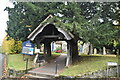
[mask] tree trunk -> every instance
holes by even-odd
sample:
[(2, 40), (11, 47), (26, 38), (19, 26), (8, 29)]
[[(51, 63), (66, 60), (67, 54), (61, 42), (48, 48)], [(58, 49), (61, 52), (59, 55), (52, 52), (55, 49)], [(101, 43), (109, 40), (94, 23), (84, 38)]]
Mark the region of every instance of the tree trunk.
[(72, 59), (74, 60), (78, 59), (78, 47), (77, 40), (75, 43), (74, 41), (71, 45), (72, 53)]
[(66, 66), (68, 66), (78, 60), (78, 46), (77, 41), (71, 40), (72, 41), (67, 41), (67, 57)]
[(71, 50), (70, 54), (71, 52), (71, 57), (73, 62), (72, 63), (77, 60), (78, 60), (78, 45), (77, 41), (73, 40), (71, 40), (70, 43), (70, 52)]
[(67, 41), (67, 57), (66, 62), (66, 66), (70, 66), (68, 65), (72, 64), (72, 58), (70, 46), (71, 46), (69, 41)]

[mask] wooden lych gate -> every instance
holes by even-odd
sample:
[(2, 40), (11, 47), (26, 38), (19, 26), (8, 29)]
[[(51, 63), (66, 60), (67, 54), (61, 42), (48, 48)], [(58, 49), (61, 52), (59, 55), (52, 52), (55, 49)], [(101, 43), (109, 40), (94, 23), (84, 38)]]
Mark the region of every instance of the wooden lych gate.
[(56, 26), (55, 25), (54, 23), (50, 22), (48, 22), (47, 21), (47, 18), (48, 19), (53, 17), (51, 15), (47, 17), (44, 21), (45, 21), (47, 22), (48, 23), (42, 24), (42, 23), (34, 30), (33, 31), (28, 37), (28, 39), (36, 43), (37, 45), (38, 50), (40, 47), (41, 42), (43, 45), (44, 43), (44, 55), (45, 59), (46, 59), (51, 56), (51, 42), (56, 41), (66, 41), (67, 43), (67, 53), (66, 66), (70, 65), (71, 64), (73, 59), (74, 59), (74, 49), (75, 51), (74, 47), (74, 43), (73, 45), (74, 41), (74, 35), (69, 32), (67, 32), (63, 29)]

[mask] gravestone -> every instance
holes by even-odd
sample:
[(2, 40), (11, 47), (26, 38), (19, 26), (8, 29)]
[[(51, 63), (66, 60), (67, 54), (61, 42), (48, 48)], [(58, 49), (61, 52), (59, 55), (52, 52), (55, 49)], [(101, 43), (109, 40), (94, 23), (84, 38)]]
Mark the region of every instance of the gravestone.
[(107, 48), (103, 47), (103, 55), (106, 55), (106, 49)]
[(97, 50), (98, 49), (94, 48), (94, 54), (97, 54)]
[(89, 44), (89, 54), (88, 52), (89, 55), (93, 54), (93, 48), (92, 44)]
[(84, 42), (83, 47), (82, 53), (84, 54), (88, 54), (89, 50), (89, 47), (90, 43), (85, 43)]

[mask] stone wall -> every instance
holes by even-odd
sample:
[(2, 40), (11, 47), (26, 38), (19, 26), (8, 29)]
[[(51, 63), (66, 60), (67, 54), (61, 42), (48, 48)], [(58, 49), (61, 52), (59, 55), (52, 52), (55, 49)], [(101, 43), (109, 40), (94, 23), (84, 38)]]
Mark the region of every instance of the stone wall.
[(118, 73), (117, 72), (117, 67), (113, 67), (109, 68), (107, 71), (107, 69), (105, 70), (101, 70), (93, 72), (89, 72), (88, 74), (84, 74), (79, 77), (82, 78), (106, 78), (113, 77), (117, 77)]

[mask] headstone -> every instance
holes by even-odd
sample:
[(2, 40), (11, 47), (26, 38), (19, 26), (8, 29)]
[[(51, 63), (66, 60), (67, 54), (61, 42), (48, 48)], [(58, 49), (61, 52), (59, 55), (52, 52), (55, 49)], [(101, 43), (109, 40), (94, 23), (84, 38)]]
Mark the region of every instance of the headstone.
[(89, 50), (89, 47), (90, 43), (85, 43), (84, 42), (83, 47), (82, 53), (84, 54), (88, 54)]
[(103, 55), (106, 55), (106, 49), (107, 48), (103, 47)]
[(119, 55), (119, 49), (117, 49), (117, 55)]
[(93, 54), (93, 47), (91, 43), (89, 46), (89, 55)]
[(98, 49), (94, 48), (94, 54), (97, 54), (97, 50)]

